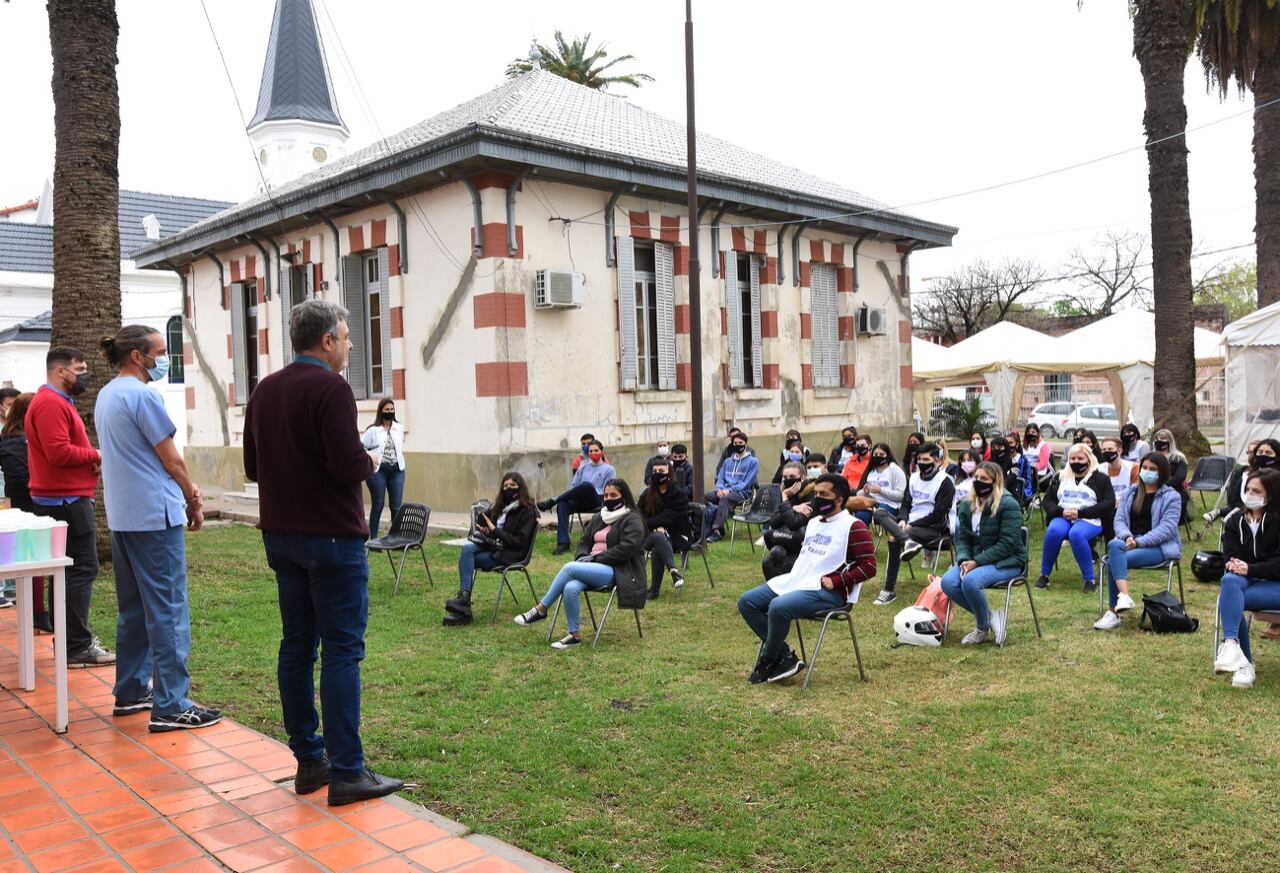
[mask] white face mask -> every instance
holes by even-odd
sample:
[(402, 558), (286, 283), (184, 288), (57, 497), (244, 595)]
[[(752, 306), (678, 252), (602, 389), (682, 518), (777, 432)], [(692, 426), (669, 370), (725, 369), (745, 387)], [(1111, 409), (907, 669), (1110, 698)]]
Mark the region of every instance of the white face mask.
[(1244, 506), (1250, 510), (1259, 510), (1264, 508), (1267, 502), (1265, 498), (1251, 493), (1244, 494), (1243, 501)]
[(962, 470), (967, 474), (972, 474), (976, 469), (976, 463), (972, 461), (964, 461), (961, 465)]
[(983, 442), (979, 439), (971, 439), (970, 443), (971, 447), (976, 449), (981, 448)]
[(657, 449), (657, 454), (662, 457), (666, 457), (670, 454), (670, 450), (669, 446), (658, 446)]

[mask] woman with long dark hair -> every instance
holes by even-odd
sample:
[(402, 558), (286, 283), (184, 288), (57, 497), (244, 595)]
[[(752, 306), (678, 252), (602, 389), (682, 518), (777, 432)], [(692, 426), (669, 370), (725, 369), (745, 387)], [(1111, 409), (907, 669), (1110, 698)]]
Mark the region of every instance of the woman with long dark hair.
[(1214, 672), (1233, 672), (1233, 686), (1251, 688), (1256, 674), (1248, 633), (1247, 610), (1280, 610), (1280, 471), (1260, 470), (1249, 475), (1246, 481), (1243, 512), (1231, 514), (1224, 524), (1222, 542), (1227, 571), (1222, 579), (1218, 602), (1223, 639), (1214, 662)]
[(691, 530), (689, 504), (689, 495), (674, 482), (670, 461), (660, 460), (652, 465), (649, 485), (641, 494), (638, 505), (646, 530), (644, 548), (650, 554), (651, 580), (646, 599), (658, 599), (664, 570), (671, 575), (673, 587), (679, 589), (685, 582), (676, 566), (675, 554), (688, 548)]
[(536, 535), (538, 515), (531, 492), (523, 476), (515, 471), (504, 474), (496, 495), (489, 508), (477, 516), (474, 535), (462, 548), (458, 562), (459, 590), (456, 596), (445, 603), (447, 625), (469, 624), (472, 619), (471, 594), (477, 570), (491, 570), (522, 561)]
[(392, 523), (402, 504), (405, 464), (403, 444), (404, 438), (403, 425), (396, 419), (395, 400), (390, 397), (383, 397), (378, 403), (374, 420), (364, 431), (362, 441), (366, 450), (379, 452), (381, 459), (380, 467), (367, 480), (370, 496), (370, 508), (369, 527), (371, 537), (377, 537), (384, 503), (389, 496), (390, 502), (390, 516)]
[(855, 511), (855, 515), (865, 524), (870, 525), (875, 510), (882, 509), (897, 518), (908, 483), (908, 478), (897, 462), (891, 447), (886, 443), (875, 443), (871, 450), (870, 461), (857, 486), (854, 496), (869, 498), (875, 501), (876, 506)]
[(921, 448), (924, 444), (926, 439), (922, 432), (913, 432), (908, 435), (902, 458), (901, 465), (905, 473), (909, 478), (916, 470), (916, 461)]
[(1127, 423), (1120, 429), (1120, 438), (1122, 450), (1122, 459), (1136, 464), (1151, 450), (1151, 446), (1145, 441), (1141, 439), (1141, 431), (1134, 423)]

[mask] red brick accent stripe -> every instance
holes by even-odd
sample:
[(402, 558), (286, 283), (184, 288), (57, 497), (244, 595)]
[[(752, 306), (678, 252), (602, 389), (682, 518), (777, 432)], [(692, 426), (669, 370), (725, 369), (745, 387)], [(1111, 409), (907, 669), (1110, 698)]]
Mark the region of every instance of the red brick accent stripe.
[(526, 396), (529, 392), (528, 377), (528, 366), (526, 362), (488, 362), (475, 364), (476, 393), (478, 397)]
[(764, 254), (767, 246), (767, 232), (763, 229), (758, 229), (754, 231), (753, 240), (753, 249), (755, 254)]
[(647, 211), (641, 211), (631, 210), (629, 214), (631, 229), (631, 237), (641, 239), (652, 239), (649, 214)]
[(910, 322), (902, 319), (899, 323), (899, 342), (905, 344), (910, 344), (912, 337), (912, 327)]
[(309, 264), (312, 260), (311, 255), (311, 242), (309, 238), (303, 240), (302, 247), (302, 261)]
[(379, 219), (371, 222), (370, 241), (370, 248), (379, 248), (386, 245), (387, 220), (383, 219)]
[(744, 228), (732, 227), (731, 231), (732, 247), (735, 252), (743, 252), (748, 251)]
[(669, 242), (678, 243), (681, 224), (681, 219), (677, 216), (669, 216), (663, 215), (660, 220), (661, 224), (661, 240)]
[(901, 365), (900, 370), (900, 384), (902, 388), (911, 388), (913, 383), (913, 373), (911, 365)]
[(406, 369), (393, 369), (392, 374), (393, 389), (392, 393), (393, 399), (402, 400), (406, 398)]
[(689, 247), (676, 245), (673, 250), (673, 259), (674, 263), (673, 268), (674, 275), (683, 276), (689, 275)]
[(813, 389), (812, 365), (808, 364), (801, 364), (802, 380), (802, 389)]
[(761, 338), (776, 338), (778, 335), (778, 312), (774, 311), (761, 311), (760, 316)]
[(810, 287), (810, 263), (807, 261), (800, 261), (800, 285), (803, 287)]
[(471, 177), (471, 181), (477, 189), (481, 190), (494, 187), (503, 188), (508, 188), (513, 177), (509, 174), (493, 170), (478, 173)]
[[(483, 226), (482, 246), (482, 257), (486, 258), (495, 257), (508, 257), (506, 224), (501, 222), (487, 223)], [(523, 259), (523, 229), (521, 225), (516, 225), (517, 253), (513, 256), (517, 259)], [(470, 234), (473, 245), (475, 240), (474, 228)]]
[(691, 390), (691, 363), (677, 363), (676, 368), (676, 382), (677, 390), (686, 391)]
[(250, 279), (254, 279), (257, 277), (256, 268), (256, 256), (251, 254), (246, 256), (245, 261), (245, 271), (244, 275), (246, 280)]
[[(522, 328), (526, 326), (524, 296), (520, 294), (494, 292), (485, 294), (476, 295), (473, 300), (474, 325), (476, 329), (494, 327), (518, 327)], [(393, 327), (394, 325), (394, 308), (393, 310)]]
[(234, 360), (233, 341), (233, 336), (229, 333), (226, 338), (227, 344), (227, 360)]
[(841, 386), (853, 388), (856, 384), (855, 379), (855, 366), (852, 364), (842, 364), (840, 367)]
[(807, 340), (812, 338), (812, 317), (811, 313), (804, 312), (800, 313), (801, 339)]
[(721, 332), (722, 336), (728, 336), (728, 324), (727, 307), (720, 307)]
[(230, 259), (230, 265), (231, 281), (234, 283), (241, 281), (241, 271), (239, 259)]
[(767, 389), (777, 389), (780, 385), (780, 369), (778, 364), (763, 364), (763, 386)]
[(854, 340), (856, 333), (856, 318), (853, 316), (838, 316), (838, 336), (840, 340)]
[(403, 307), (392, 307), (391, 312), (391, 334), (392, 338), (403, 338), (404, 334), (403, 323)]
[(261, 355), (269, 355), (269, 328), (264, 327), (259, 329), (258, 353)]
[(400, 248), (399, 244), (393, 244), (388, 247), (389, 265), (389, 275), (393, 277), (400, 275)]
[(364, 251), (366, 247), (365, 245), (363, 225), (356, 225), (348, 228), (349, 236), (349, 250), (353, 253)]
[(186, 409), (193, 410), (196, 408), (196, 393), (195, 388), (191, 386), (187, 386), (185, 389), (185, 395)]
[(674, 307), (674, 328), (676, 334), (690, 334), (690, 308), (688, 304), (679, 304)]
[(853, 285), (853, 271), (851, 267), (839, 267), (836, 272), (837, 282), (837, 292), (851, 292), (854, 290)]
[(825, 244), (823, 240), (810, 240), (810, 259), (814, 261), (824, 262), (826, 260), (825, 249)]
[(235, 387), (234, 381), (228, 383), (227, 388), (228, 406), (232, 407), (236, 406)]
[(830, 263), (840, 266), (844, 265), (844, 244), (832, 242), (831, 246)]
[(762, 285), (772, 285), (777, 284), (776, 269), (776, 258), (768, 257), (765, 264), (761, 271), (760, 280)]

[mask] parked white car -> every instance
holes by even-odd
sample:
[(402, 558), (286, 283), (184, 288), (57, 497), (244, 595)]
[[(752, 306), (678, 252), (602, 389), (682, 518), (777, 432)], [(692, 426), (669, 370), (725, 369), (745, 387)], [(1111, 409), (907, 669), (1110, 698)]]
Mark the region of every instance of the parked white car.
[(1075, 426), (1071, 424), (1078, 404), (1074, 402), (1059, 401), (1055, 402), (1042, 403), (1035, 407), (1028, 419), (1027, 424), (1036, 424), (1043, 439), (1052, 439), (1069, 427)]
[(1114, 404), (1082, 404), (1074, 402), (1053, 402), (1038, 405), (1029, 416), (1028, 424), (1038, 424), (1042, 437), (1050, 439), (1081, 427), (1093, 431), (1097, 436), (1119, 435), (1120, 424)]

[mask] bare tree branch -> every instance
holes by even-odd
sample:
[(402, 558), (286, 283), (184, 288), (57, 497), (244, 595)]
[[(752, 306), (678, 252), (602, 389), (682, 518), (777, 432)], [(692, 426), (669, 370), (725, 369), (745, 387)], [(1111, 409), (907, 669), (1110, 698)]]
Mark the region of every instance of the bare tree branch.
[(1144, 235), (1128, 232), (1108, 231), (1095, 239), (1092, 249), (1075, 248), (1068, 257), (1063, 272), (1075, 276), (1076, 292), (1066, 295), (1074, 307), (1087, 314), (1105, 318), (1122, 307), (1125, 302), (1146, 305), (1151, 299), (1151, 270), (1146, 264), (1147, 240)]
[(998, 265), (979, 260), (948, 275), (931, 280), (926, 291), (916, 297), (913, 318), (917, 330), (939, 336), (947, 343), (958, 342), (1006, 318), (1018, 305), (1018, 301), (1045, 279), (1045, 269), (1034, 262), (1023, 260), (1006, 260)]

